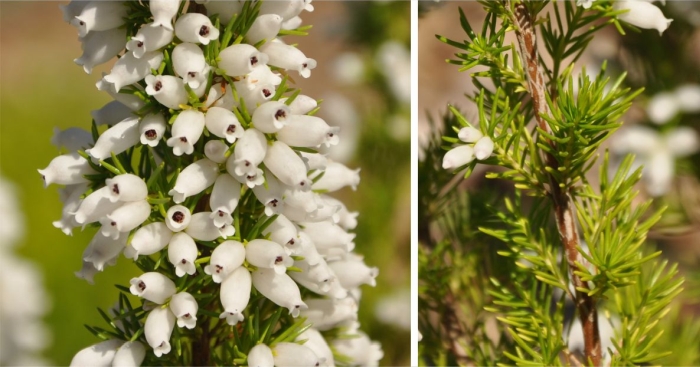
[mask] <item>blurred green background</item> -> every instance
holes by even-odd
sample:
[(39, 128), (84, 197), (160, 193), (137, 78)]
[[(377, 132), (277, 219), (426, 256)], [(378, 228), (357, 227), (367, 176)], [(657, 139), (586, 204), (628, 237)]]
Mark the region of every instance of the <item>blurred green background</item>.
[[(0, 174), (16, 185), (20, 207), (24, 211), (25, 236), (15, 251), (41, 268), (45, 286), (52, 304), (45, 321), (52, 334), (52, 344), (42, 355), (54, 365), (67, 365), (77, 351), (98, 341), (84, 328), (84, 324), (105, 326), (95, 307), (108, 308), (118, 299), (115, 284), (125, 284), (139, 272), (126, 258), (120, 257), (116, 265), (95, 276), (95, 285), (90, 285), (73, 275), (81, 266), (81, 255), (95, 230), (75, 231), (72, 237), (66, 236), (51, 223), (61, 217), (61, 205), (55, 184), (45, 190), (36, 169), (45, 167), (59, 152), (50, 142), (54, 126), (63, 129), (74, 126), (90, 129), (90, 110), (98, 109), (111, 100), (108, 95), (97, 91), (94, 84), (102, 73), (109, 71), (110, 65), (98, 66), (90, 76), (71, 61), (82, 53), (75, 28), (63, 22), (58, 2), (3, 2), (0, 7)], [(377, 288), (364, 287), (360, 313), (362, 328), (372, 339), (381, 341), (384, 352), (383, 365), (409, 365), (409, 331), (393, 322), (379, 320), (376, 316), (379, 307), (386, 309), (408, 324), (409, 312), (410, 208), (409, 105), (390, 93), (389, 80), (375, 61), (376, 52), (386, 40), (392, 39), (408, 49), (410, 37), (410, 2), (376, 3), (354, 2), (314, 2), (315, 12), (301, 14), (305, 24), (314, 24), (310, 36), (293, 38), (309, 57), (317, 58), (319, 65), (308, 80), (298, 81), (304, 93), (316, 98), (324, 98), (323, 93), (338, 92), (353, 105), (358, 116), (358, 139), (354, 157), (347, 164), (352, 167), (362, 167), (359, 191), (343, 190), (340, 195), (349, 208), (360, 212), (356, 241), (358, 253), (364, 254), (367, 264), (380, 267)], [(351, 83), (337, 80), (337, 55), (352, 52), (365, 65), (358, 79)], [(377, 306), (383, 298), (392, 296), (398, 301), (392, 305)], [(323, 111), (322, 115), (333, 125), (332, 111)]]

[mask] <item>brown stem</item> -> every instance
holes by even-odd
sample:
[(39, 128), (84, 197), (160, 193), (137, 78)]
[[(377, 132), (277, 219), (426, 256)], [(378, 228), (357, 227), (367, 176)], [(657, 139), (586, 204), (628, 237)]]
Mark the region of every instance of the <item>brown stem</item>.
[(210, 361), (210, 354), (209, 325), (206, 323), (202, 323), (201, 330), (201, 334), (200, 338), (195, 341), (192, 346), (192, 366), (209, 366), (213, 364)]
[[(511, 5), (511, 0), (507, 0), (508, 9), (512, 6), (517, 39), (526, 70), (529, 91), (532, 101), (538, 127), (551, 134), (551, 129), (542, 115), (552, 115), (545, 98), (546, 86), (542, 70), (539, 65), (536, 34), (531, 14), (523, 2), (517, 2)], [(589, 287), (573, 272), (576, 268), (575, 262), (579, 261), (578, 244), (578, 236), (572, 200), (566, 191), (561, 188), (555, 178), (550, 175), (549, 180), (550, 193), (555, 209), (555, 217), (558, 229), (563, 245), (569, 267), (570, 278), (577, 289)], [(595, 366), (601, 366), (601, 347), (596, 304), (596, 299), (576, 289), (574, 301), (583, 327), (585, 355), (587, 361)], [(555, 170), (560, 166), (553, 155), (545, 153), (545, 161), (548, 166)], [(550, 146), (555, 147), (555, 143), (543, 137)]]

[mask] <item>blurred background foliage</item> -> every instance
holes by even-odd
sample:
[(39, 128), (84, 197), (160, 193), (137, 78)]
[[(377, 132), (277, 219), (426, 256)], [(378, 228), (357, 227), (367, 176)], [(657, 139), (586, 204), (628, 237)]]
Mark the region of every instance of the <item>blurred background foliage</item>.
[[(514, 349), (512, 340), (494, 314), (484, 310), (494, 302), (488, 291), (494, 288), (487, 278), (505, 279), (507, 274), (517, 272), (516, 265), (496, 253), (505, 249), (504, 244), (479, 232), (478, 227), (491, 227), (496, 220), (494, 210), (503, 208), (503, 198), (514, 196), (513, 186), (506, 182), (485, 179), (483, 173), (494, 169), (480, 164), (468, 180), (442, 169), (442, 158), (446, 152), (441, 135), (456, 136), (451, 126), (458, 126), (452, 114), (447, 112), (447, 104), (455, 105), (469, 121), (477, 121), (476, 106), (464, 96), (473, 95), (476, 90), (467, 73), (458, 73), (458, 67), (444, 64), (457, 50), (436, 40), (435, 33), (457, 41), (465, 39), (464, 31), (459, 26), (458, 6), (462, 8), (475, 29), (480, 29), (485, 15), (481, 5), (475, 2), (421, 2), (419, 24), (419, 138), (421, 153), (419, 165), (419, 329), (423, 338), (419, 345), (420, 365), (477, 365), (513, 364), (502, 352)], [(643, 126), (659, 136), (683, 127), (688, 139), (700, 136), (700, 96), (694, 100), (695, 112), (680, 111), (662, 123), (653, 121), (650, 105), (658, 93), (670, 93), (685, 85), (700, 86), (700, 2), (670, 1), (663, 5), (657, 3), (666, 17), (675, 19), (661, 37), (656, 30), (628, 31), (622, 36), (611, 26), (597, 34), (575, 68), (575, 75), (585, 66), (589, 73), (597, 73), (604, 59), (608, 61), (608, 73), (613, 79), (624, 71), (628, 71), (627, 86), (634, 88), (645, 87), (645, 92), (635, 100), (634, 105), (623, 118), (624, 126), (602, 148), (615, 149), (626, 128)], [(660, 221), (650, 232), (645, 253), (658, 249), (663, 251), (662, 258), (679, 264), (679, 274), (685, 278), (684, 290), (675, 300), (668, 315), (653, 328), (664, 332), (653, 348), (653, 352), (672, 351), (670, 355), (654, 362), (664, 365), (683, 366), (700, 365), (700, 189), (700, 153), (696, 151), (692, 155), (677, 157), (670, 163), (676, 166), (669, 190), (655, 199), (654, 207), (669, 206)], [(640, 203), (651, 196), (647, 190), (648, 176), (656, 173), (647, 169), (638, 188), (642, 193), (635, 202)], [(638, 157), (647, 159), (657, 147), (650, 147)], [(567, 318), (573, 316), (573, 308), (567, 307)], [(590, 177), (591, 183), (597, 183), (597, 178)], [(603, 332), (613, 333), (614, 326)], [(590, 171), (597, 174), (597, 166)]]
[[(339, 194), (350, 210), (360, 211), (356, 242), (358, 253), (364, 254), (368, 265), (380, 267), (377, 287), (364, 287), (360, 311), (361, 328), (373, 339), (381, 342), (384, 353), (381, 365), (409, 365), (410, 285), (410, 128), (409, 87), (410, 3), (406, 1), (384, 2), (347, 1), (349, 2), (313, 2), (316, 11), (302, 14), (303, 23), (313, 25), (309, 36), (289, 38), (320, 64), (309, 79), (295, 81), (304, 94), (323, 100), (319, 114), (331, 125), (341, 126), (341, 151), (335, 159), (344, 161), (351, 167), (361, 167), (361, 183), (356, 193), (347, 188)], [(82, 326), (104, 324), (95, 307), (107, 309), (118, 299), (115, 284), (125, 284), (140, 272), (125, 258), (119, 258), (117, 265), (97, 274), (92, 286), (73, 275), (81, 266), (81, 255), (95, 230), (75, 231), (72, 237), (65, 236), (51, 224), (62, 215), (56, 185), (45, 190), (36, 169), (45, 167), (59, 152), (49, 143), (55, 126), (62, 129), (74, 126), (90, 128), (90, 110), (98, 109), (111, 100), (108, 95), (97, 91), (94, 84), (102, 72), (108, 72), (112, 64), (97, 67), (90, 76), (71, 61), (82, 54), (75, 29), (63, 22), (58, 2), (4, 2), (0, 4), (0, 174), (16, 185), (19, 202), (25, 218), (25, 237), (16, 250), (21, 256), (35, 262), (42, 272), (52, 307), (45, 320), (52, 334), (52, 344), (41, 355), (53, 365), (67, 365), (77, 351), (98, 341)], [(2, 300), (1, 307), (11, 307), (11, 300)]]

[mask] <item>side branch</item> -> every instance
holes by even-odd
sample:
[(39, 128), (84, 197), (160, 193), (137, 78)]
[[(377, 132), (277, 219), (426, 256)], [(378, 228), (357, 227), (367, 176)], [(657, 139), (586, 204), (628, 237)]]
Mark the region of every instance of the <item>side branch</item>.
[[(545, 95), (546, 87), (542, 70), (539, 64), (535, 30), (532, 17), (524, 3), (518, 2), (511, 4), (513, 0), (507, 0), (508, 7), (514, 10), (512, 22), (516, 25), (516, 35), (526, 71), (529, 91), (532, 101), (536, 120), (539, 127), (546, 132), (551, 132), (551, 128), (542, 116), (551, 114)], [(572, 200), (568, 193), (561, 188), (555, 178), (550, 175), (549, 180), (550, 192), (555, 208), (555, 217), (558, 229), (566, 254), (571, 279), (576, 288), (587, 288), (587, 284), (582, 281), (574, 272), (576, 268), (575, 262), (579, 260), (578, 245), (578, 236)], [(583, 329), (586, 360), (596, 366), (601, 366), (601, 347), (595, 298), (577, 290), (575, 302)], [(556, 158), (550, 154), (545, 154), (545, 161), (548, 166), (556, 170), (559, 166)], [(556, 145), (553, 141), (546, 139), (547, 143), (552, 147)]]

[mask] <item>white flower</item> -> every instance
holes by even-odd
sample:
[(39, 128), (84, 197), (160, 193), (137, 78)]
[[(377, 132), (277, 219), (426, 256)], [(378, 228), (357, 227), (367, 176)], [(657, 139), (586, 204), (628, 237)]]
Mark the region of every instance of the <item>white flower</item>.
[(244, 135), (240, 137), (234, 149), (234, 154), (230, 156), (226, 163), (227, 171), (232, 175), (237, 175), (242, 176), (250, 173), (254, 173), (258, 165), (264, 160), (267, 150), (267, 140), (262, 132), (251, 127), (242, 134)]
[(119, 52), (124, 49), (124, 41), (126, 37), (126, 29), (115, 28), (103, 31), (95, 31), (91, 32), (82, 39), (83, 54), (78, 58), (73, 61), (77, 64), (83, 66), (84, 70), (87, 74), (91, 74), (93, 67), (105, 63), (118, 55)]
[(206, 157), (215, 162), (219, 164), (226, 162), (227, 158), (226, 153), (229, 147), (223, 142), (218, 140), (210, 140), (205, 144), (204, 151)]
[(581, 6), (586, 9), (590, 9), (594, 0), (576, 0), (576, 4), (577, 6)]
[(133, 174), (126, 173), (126, 174), (117, 175), (112, 178), (106, 179), (105, 185), (110, 188), (110, 201), (114, 202), (118, 201), (127, 202), (145, 200), (148, 194), (146, 184), (141, 177)]
[(312, 327), (308, 329), (299, 335), (296, 340), (299, 341), (306, 340), (304, 346), (312, 350), (321, 362), (321, 366), (326, 366), (330, 367), (335, 365), (333, 354), (328, 344), (322, 334), (316, 329)]
[(453, 148), (446, 153), (443, 159), (443, 163), (442, 165), (443, 169), (454, 170), (471, 162), (475, 158), (474, 153), (474, 148), (469, 145), (460, 145), (454, 148)]
[(478, 140), (474, 146), (474, 155), (477, 160), (483, 160), (488, 158), (492, 153), (494, 149), (494, 144), (492, 140), (488, 136), (484, 136)]
[(319, 253), (323, 254), (327, 254), (335, 248), (345, 252), (352, 251), (355, 245), (353, 241), (356, 234), (348, 233), (339, 226), (329, 221), (322, 221), (320, 222), (305, 222), (300, 224), (304, 227), (303, 233), (304, 232), (311, 238)]
[(174, 232), (179, 232), (185, 229), (189, 225), (192, 216), (190, 210), (186, 207), (182, 205), (174, 205), (167, 210), (165, 219), (165, 223), (168, 229)]
[(235, 234), (235, 228), (230, 224), (225, 224), (222, 226), (215, 226), (210, 217), (212, 213), (210, 212), (200, 212), (193, 215), (190, 224), (185, 231), (188, 234), (194, 239), (204, 241), (212, 241), (220, 237), (226, 238)]
[(139, 255), (150, 255), (160, 251), (167, 246), (173, 235), (173, 233), (164, 222), (155, 222), (146, 225), (138, 229), (135, 233), (128, 247), (124, 251), (125, 256), (129, 258), (137, 259)]
[(273, 269), (277, 274), (283, 274), (286, 272), (286, 268), (293, 265), (294, 261), (291, 257), (289, 257), (281, 245), (272, 241), (261, 239), (256, 239), (249, 242), (246, 246), (246, 260), (251, 264), (257, 267)]
[(675, 91), (676, 99), (677, 99), (680, 110), (686, 113), (695, 113), (700, 112), (700, 85), (696, 84), (688, 84), (678, 87)]
[(240, 43), (228, 47), (222, 50), (219, 54), (220, 61), (218, 63), (219, 68), (223, 69), (228, 76), (240, 76), (248, 74), (253, 71), (255, 67), (266, 65), (268, 62), (268, 56), (257, 49), (253, 46), (245, 43)]
[(89, 164), (87, 160), (75, 152), (67, 154), (58, 156), (52, 160), (47, 168), (37, 170), (42, 176), (45, 188), (54, 183), (65, 185), (69, 185), (89, 182), (83, 175), (96, 173)]
[(252, 116), (252, 122), (255, 128), (264, 133), (276, 133), (288, 124), (288, 116), (292, 115), (289, 106), (279, 101), (270, 101), (262, 104), (256, 109)]
[(240, 80), (234, 82), (236, 89), (241, 91), (244, 96), (255, 90), (257, 87), (266, 85), (277, 86), (281, 83), (282, 79), (278, 74), (273, 72), (269, 66), (265, 65), (258, 65), (251, 70), (248, 74), (239, 78)]
[(381, 346), (378, 342), (374, 342), (369, 339), (366, 334), (358, 331), (359, 337), (353, 338), (340, 338), (333, 340), (332, 345), (335, 350), (340, 354), (350, 357), (352, 361), (351, 364), (372, 367), (378, 366), (379, 361), (384, 356)]
[(252, 275), (253, 284), (260, 293), (274, 303), (289, 310), (290, 314), (294, 317), (298, 317), (301, 311), (308, 307), (301, 299), (299, 288), (295, 282), (286, 273), (280, 274), (276, 273), (274, 269), (258, 268)]
[(192, 295), (186, 292), (180, 292), (173, 296), (170, 302), (170, 309), (177, 318), (177, 325), (180, 327), (185, 327), (192, 330), (196, 325), (198, 306), (198, 304)]
[(171, 348), (169, 341), (175, 325), (176, 317), (169, 308), (156, 307), (148, 314), (144, 327), (144, 332), (147, 342), (153, 349), (155, 355), (159, 357), (170, 352)]
[(140, 141), (139, 120), (137, 117), (130, 117), (121, 121), (104, 132), (99, 137), (93, 148), (85, 150), (93, 159), (94, 162), (111, 157), (112, 153), (116, 155), (121, 153), (134, 146)]
[[(321, 258), (319, 262), (315, 265), (309, 265), (307, 261), (303, 260), (295, 261), (294, 266), (302, 270), (301, 272), (290, 272), (290, 277), (302, 285), (313, 291), (317, 290), (321, 292), (329, 292), (331, 287), (331, 282), (335, 281), (336, 277), (332, 270), (328, 266), (326, 262)], [(308, 287), (309, 284), (314, 284), (314, 287)]]
[(464, 127), (458, 131), (458, 136), (460, 140), (466, 143), (475, 143), (481, 139), (484, 135), (479, 130), (473, 127)]
[(99, 109), (91, 111), (91, 115), (94, 120), (96, 125), (109, 125), (111, 126), (127, 118), (136, 116), (133, 113), (132, 109), (119, 101), (116, 100), (109, 102)]
[(172, 53), (172, 61), (175, 72), (178, 75), (192, 88), (197, 88), (201, 82), (206, 83), (205, 77), (209, 67), (206, 63), (202, 49), (194, 43), (181, 43), (175, 47)]
[(223, 242), (216, 247), (213, 251), (210, 258), (210, 264), (204, 267), (204, 272), (209, 275), (212, 275), (212, 278), (215, 283), (220, 283), (232, 272), (240, 267), (244, 263), (246, 253), (244, 245), (237, 241), (228, 240)]
[(276, 37), (279, 32), (280, 31), (283, 19), (280, 15), (274, 14), (263, 14), (258, 16), (250, 27), (245, 36), (247, 41), (251, 44), (255, 44), (263, 40), (267, 40), (269, 41)]
[(118, 239), (122, 233), (129, 232), (142, 224), (149, 216), (151, 212), (151, 206), (147, 200), (140, 200), (125, 203), (106, 216), (100, 219), (100, 223), (102, 224), (101, 231), (103, 235)]
[(265, 2), (261, 5), (260, 14), (279, 14), (284, 20), (288, 20), (297, 16), (304, 10), (311, 12), (315, 8), (304, 0), (281, 0), (279, 1), (273, 1)]
[[(293, 115), (305, 115), (311, 111), (318, 107), (318, 102), (314, 99), (308, 96), (300, 94), (293, 100), (289, 106), (289, 107)], [(285, 102), (286, 102), (287, 98), (283, 98), (279, 100)]]
[(184, 86), (184, 81), (180, 78), (169, 75), (147, 75), (145, 79), (147, 86), (145, 90), (148, 95), (152, 96), (161, 104), (174, 110), (180, 110), (182, 105), (186, 105), (188, 101), (187, 91)]
[[(156, 51), (169, 44), (173, 38), (173, 32), (172, 27), (168, 28), (153, 25), (156, 23), (151, 23), (143, 26), (126, 44), (126, 49), (132, 52), (135, 58), (141, 58), (147, 52)], [(153, 10), (153, 5), (157, 2), (150, 2), (151, 10)]]
[(154, 22), (150, 24), (150, 27), (161, 27), (170, 31), (173, 31), (172, 22), (173, 17), (176, 15), (179, 8), (180, 2), (179, 0), (151, 0), (149, 3), (149, 7), (154, 19)]
[(166, 130), (166, 123), (165, 118), (160, 112), (155, 114), (148, 114), (142, 118), (139, 127), (141, 144), (156, 147), (163, 137)]
[(677, 88), (674, 92), (662, 92), (653, 96), (647, 107), (647, 113), (651, 122), (660, 125), (668, 122), (680, 112), (685, 113), (693, 113), (700, 112), (700, 85), (689, 84)]
[(207, 130), (216, 136), (221, 138), (225, 138), (228, 143), (232, 144), (239, 138), (243, 136), (244, 130), (234, 113), (230, 110), (219, 107), (212, 107), (207, 110), (205, 117), (205, 123)]
[(247, 188), (253, 188), (260, 185), (264, 184), (265, 180), (262, 169), (258, 168), (253, 168), (251, 171), (243, 175), (238, 175), (234, 173), (229, 172), (234, 178), (242, 184), (246, 184)]
[(230, 224), (233, 220), (232, 215), (238, 204), (241, 194), (241, 184), (228, 174), (222, 174), (215, 181), (210, 198), (210, 206), (212, 210), (211, 217), (215, 226), (220, 227), (226, 224)]
[(186, 274), (193, 275), (196, 270), (194, 263), (198, 254), (198, 249), (196, 244), (192, 238), (187, 234), (183, 232), (178, 232), (173, 235), (168, 247), (168, 258), (171, 264), (175, 265), (176, 274), (179, 278)]
[(175, 187), (167, 193), (172, 196), (175, 203), (181, 203), (190, 196), (196, 195), (213, 185), (219, 174), (218, 164), (206, 158), (203, 158), (189, 165), (177, 176)]
[(145, 357), (146, 350), (143, 344), (137, 341), (127, 341), (118, 349), (114, 357), (113, 361), (111, 365), (115, 367), (136, 367), (141, 365)]
[(264, 215), (271, 216), (277, 214), (281, 214), (284, 208), (284, 205), (282, 200), (283, 192), (282, 186), (269, 171), (265, 171), (266, 185), (260, 185), (253, 187), (254, 194), (260, 203), (262, 203), (265, 207)]
[(201, 112), (194, 110), (187, 110), (180, 113), (176, 118), (172, 127), (172, 137), (167, 140), (167, 145), (173, 147), (173, 153), (178, 156), (185, 154), (191, 154), (194, 150), (194, 144), (196, 144), (203, 132), (205, 124), (205, 115)]
[(73, 20), (75, 16), (78, 16), (89, 2), (77, 0), (71, 0), (68, 4), (62, 5), (64, 4), (58, 5), (63, 14), (63, 18), (64, 22), (69, 23)]
[(202, 14), (196, 13), (187, 13), (178, 18), (175, 24), (175, 33), (178, 38), (184, 42), (199, 43), (206, 45), (213, 40), (218, 39), (219, 35), (219, 30), (215, 28), (208, 17)]
[[(131, 94), (123, 93), (119, 93), (115, 90), (114, 85), (104, 80), (105, 79), (101, 79), (95, 84), (98, 90), (107, 92), (113, 99), (119, 102), (127, 107), (132, 111), (137, 111), (145, 106), (145, 102), (138, 96)], [(140, 89), (138, 85), (134, 86), (138, 89)], [(125, 117), (130, 117), (133, 115), (129, 115)], [(122, 120), (116, 120), (117, 123)], [(103, 73), (103, 77), (107, 74)], [(114, 124), (112, 123), (108, 123), (109, 125)]]
[[(79, 226), (79, 224), (75, 219), (75, 214), (82, 200), (81, 197), (87, 188), (87, 183), (70, 185), (61, 190), (63, 205), (61, 219), (52, 223), (54, 227), (61, 229), (65, 235), (72, 235), (72, 229)], [(8, 237), (4, 235), (1, 237), (9, 241)], [(7, 228), (12, 228), (11, 224), (6, 224)]]
[(356, 189), (360, 181), (359, 173), (360, 168), (353, 170), (338, 162), (331, 162), (329, 161), (325, 171), (325, 174), (313, 184), (313, 190), (323, 190), (329, 192), (337, 191), (346, 186), (350, 186), (354, 192)]
[(283, 215), (279, 215), (274, 222), (271, 223), (263, 232), (264, 236), (270, 234), (270, 239), (284, 247), (288, 255), (297, 254), (300, 249), (299, 243), (300, 241), (298, 231), (292, 222)]
[(82, 260), (92, 264), (96, 270), (103, 271), (105, 264), (115, 261), (121, 251), (125, 248), (126, 242), (126, 237), (122, 235), (122, 238), (117, 239), (107, 236), (100, 232), (97, 232), (84, 251)]
[(91, 346), (80, 351), (73, 357), (70, 366), (80, 367), (85, 366), (94, 366), (96, 367), (103, 366), (107, 367), (112, 365), (112, 362), (118, 349), (125, 342), (117, 339), (110, 339)]
[(235, 14), (239, 14), (243, 7), (244, 1), (240, 0), (226, 1), (219, 1), (213, 0), (215, 1), (197, 1), (203, 3), (207, 10), (208, 14), (218, 14), (220, 19), (221, 24), (226, 25)]
[(363, 284), (367, 284), (373, 287), (377, 285), (375, 279), (378, 274), (378, 268), (374, 267), (370, 268), (364, 262), (361, 257), (351, 254), (344, 260), (334, 261), (329, 263), (330, 268), (331, 268), (344, 288), (349, 289), (356, 288)]
[(618, 15), (618, 20), (619, 19), (640, 28), (649, 29), (656, 29), (660, 35), (666, 30), (672, 21), (672, 19), (666, 19), (660, 9), (654, 5), (648, 2), (640, 0), (618, 0), (613, 3), (615, 10), (621, 10), (628, 9), (629, 11), (622, 14)]
[(280, 141), (276, 141), (268, 147), (267, 152), (263, 161), (266, 167), (283, 183), (292, 187), (297, 190), (307, 191), (311, 190), (312, 181), (308, 179), (305, 164), (299, 155), (286, 144)]
[(247, 307), (249, 300), (251, 291), (252, 279), (250, 273), (245, 267), (239, 266), (228, 274), (221, 284), (220, 295), (221, 302), (224, 309), (220, 316), (221, 319), (225, 318), (228, 325), (234, 325), (244, 320), (243, 310)]
[(163, 274), (156, 272), (147, 272), (138, 277), (130, 279), (130, 292), (135, 295), (160, 305), (165, 303), (168, 298), (172, 297), (176, 291), (175, 283)]
[(314, 116), (300, 115), (290, 115), (288, 122), (277, 134), (278, 139), (291, 146), (300, 147), (318, 147), (323, 144), (327, 147), (338, 144), (339, 140), (339, 135), (340, 127), (330, 127), (323, 119)]
[(125, 53), (114, 65), (109, 74), (103, 77), (104, 81), (111, 84), (113, 92), (117, 92), (124, 86), (136, 83), (142, 80), (151, 73), (151, 69), (157, 69), (163, 60), (163, 53), (155, 51), (145, 53), (142, 57), (138, 59), (134, 57), (133, 53)]
[(273, 351), (275, 366), (308, 366), (310, 367), (317, 366), (326, 361), (321, 359), (308, 347), (294, 343), (284, 342), (280, 342), (275, 345)]
[(271, 349), (267, 345), (263, 344), (258, 344), (249, 351), (247, 358), (247, 365), (250, 367), (274, 367), (274, 357)]
[(82, 224), (92, 223), (99, 220), (103, 217), (112, 212), (124, 204), (123, 202), (112, 202), (110, 199), (111, 196), (109, 187), (105, 186), (89, 194), (81, 203), (75, 213), (75, 219), (77, 223)]
[(79, 15), (75, 16), (69, 23), (78, 29), (79, 37), (85, 37), (90, 31), (103, 31), (116, 28), (122, 25), (127, 14), (127, 7), (123, 2), (113, 1), (91, 1), (84, 6)]
[(267, 54), (269, 58), (268, 63), (286, 70), (294, 70), (298, 72), (301, 77), (308, 78), (311, 74), (311, 70), (317, 66), (316, 60), (306, 57), (302, 51), (295, 47), (287, 45), (277, 39), (264, 44), (261, 48), (261, 52)]
[(303, 159), (309, 171), (314, 170), (318, 170), (325, 171), (328, 165), (328, 159), (325, 155), (318, 153), (301, 152), (302, 159)]

